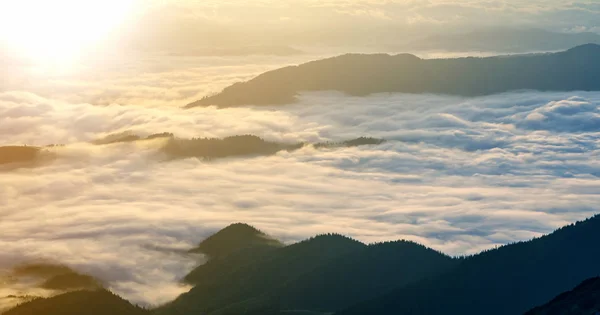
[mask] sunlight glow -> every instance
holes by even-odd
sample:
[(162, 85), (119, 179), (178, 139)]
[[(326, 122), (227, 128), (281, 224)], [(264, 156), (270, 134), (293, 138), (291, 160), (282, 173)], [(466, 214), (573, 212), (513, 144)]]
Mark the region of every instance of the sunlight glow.
[(42, 63), (67, 63), (77, 58), (87, 49), (93, 49), (94, 44), (104, 39), (131, 15), (138, 0), (111, 0), (93, 1), (71, 0), (9, 0), (0, 2), (0, 42), (7, 48), (23, 57)]

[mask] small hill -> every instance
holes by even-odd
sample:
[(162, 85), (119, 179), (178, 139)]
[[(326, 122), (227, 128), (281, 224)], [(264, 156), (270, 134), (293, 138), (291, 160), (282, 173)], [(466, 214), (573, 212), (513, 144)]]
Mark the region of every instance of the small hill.
[(582, 281), (600, 274), (600, 245), (600, 215), (560, 229), (549, 235), (529, 241), (508, 245), (467, 258), (457, 267), (439, 276), (395, 289), (387, 294), (354, 306), (338, 313), (340, 315), (377, 314), (383, 315), (390, 314), (421, 315), (437, 314), (490, 315), (520, 314), (551, 299), (558, 294), (572, 288)]
[(309, 91), (338, 91), (354, 96), (364, 96), (372, 94), (393, 92), (419, 94), (426, 93), (444, 94), (471, 97), (522, 90), (557, 91), (600, 91), (600, 46), (596, 44), (589, 44), (565, 51), (556, 53), (491, 57), (484, 58), (422, 59), (410, 54), (391, 55), (383, 54), (350, 54), (283, 68), (264, 73), (249, 81), (236, 83), (226, 88), (220, 93), (202, 99), (186, 106), (188, 108), (215, 105), (221, 107), (229, 107), (249, 105), (277, 105), (293, 103), (300, 92)]
[(202, 242), (194, 249), (190, 252), (202, 253), (213, 257), (223, 257), (239, 250), (256, 247), (283, 247), (282, 243), (251, 226), (243, 223), (236, 223), (225, 228), (212, 235)]
[(64, 294), (49, 298), (39, 298), (29, 302), (24, 303), (4, 313), (4, 315), (101, 315), (147, 315), (151, 312), (133, 305), (120, 297), (106, 290), (98, 290), (96, 291), (77, 291)]
[(594, 277), (583, 282), (578, 286), (572, 290), (561, 294), (545, 305), (537, 307), (526, 313), (525, 315), (551, 315), (558, 314), (581, 315), (596, 315), (600, 313), (600, 277)]

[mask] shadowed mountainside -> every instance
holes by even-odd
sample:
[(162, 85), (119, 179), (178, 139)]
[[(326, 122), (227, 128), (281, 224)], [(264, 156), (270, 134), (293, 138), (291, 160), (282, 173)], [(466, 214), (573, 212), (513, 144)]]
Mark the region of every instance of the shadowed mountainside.
[[(184, 281), (195, 286), (174, 301), (151, 312), (157, 315), (185, 315), (192, 314), (221, 315), (332, 314), (414, 314), (490, 314), (494, 315), (521, 314), (530, 309), (528, 315), (547, 314), (593, 314), (598, 302), (600, 287), (597, 278), (586, 281), (573, 290), (560, 295), (545, 305), (532, 309), (585, 280), (600, 274), (600, 249), (597, 245), (600, 235), (600, 215), (560, 229), (551, 234), (529, 241), (512, 244), (464, 258), (452, 258), (413, 242), (401, 241), (367, 245), (338, 234), (320, 235), (298, 243), (285, 246), (253, 227), (240, 223), (231, 225), (208, 238), (190, 251), (208, 254), (211, 259), (188, 274)], [(109, 292), (101, 291), (79, 291), (25, 303), (5, 314), (12, 315), (39, 314), (45, 315), (98, 314), (147, 314), (145, 310), (135, 307)], [(15, 268), (14, 275), (48, 278), (73, 272), (68, 267), (46, 264), (34, 264)], [(93, 308), (94, 313), (83, 312), (82, 304)]]
[(29, 302), (24, 303), (4, 313), (4, 315), (80, 315), (84, 314), (89, 315), (147, 315), (151, 312), (133, 305), (120, 297), (106, 290), (98, 290), (96, 291), (78, 291), (67, 293), (49, 298), (39, 298)]
[[(362, 243), (340, 235), (321, 235), (302, 242), (269, 251), (264, 249), (255, 255), (251, 249), (242, 254), (245, 259), (235, 256), (235, 264), (222, 264), (228, 268), (214, 270), (209, 278), (200, 278), (195, 287), (158, 311), (159, 314), (180, 314), (211, 313), (240, 302), (260, 297), (270, 291), (331, 260), (366, 246)], [(269, 301), (258, 305), (265, 305), (268, 309), (272, 303)], [(196, 268), (202, 270), (207, 264)]]
[(467, 258), (455, 269), (438, 277), (433, 278), (411, 285), (399, 288), (390, 293), (337, 313), (341, 315), (368, 314), (403, 314), (407, 315), (454, 314), (474, 315), (479, 314), (497, 315), (514, 314), (521, 314), (535, 306), (544, 303), (561, 292), (568, 290), (584, 280), (600, 274), (600, 247), (597, 242), (600, 238), (600, 216), (562, 228), (549, 235), (529, 241), (505, 246)]
[(561, 294), (548, 303), (544, 305), (535, 308), (526, 313), (525, 315), (552, 315), (556, 314), (583, 315), (595, 315), (600, 313), (600, 277), (594, 277), (583, 282), (578, 286), (572, 290)]
[(219, 107), (228, 107), (248, 105), (278, 105), (294, 102), (298, 93), (305, 91), (338, 91), (355, 96), (363, 96), (375, 93), (395, 92), (408, 93), (432, 93), (465, 96), (481, 96), (517, 90), (538, 90), (543, 91), (600, 90), (600, 45), (587, 44), (559, 53), (492, 57), (482, 58), (435, 59), (425, 60), (409, 54), (403, 54), (392, 56), (385, 54), (364, 55), (360, 54), (350, 54), (311, 62), (297, 66), (291, 66), (264, 73), (249, 81), (237, 83), (224, 89), (221, 93), (207, 97), (186, 106), (186, 108), (215, 105)]
[[(213, 252), (215, 247), (224, 248), (226, 255), (220, 254), (206, 264), (198, 267), (186, 277), (186, 282), (197, 285), (189, 292), (181, 296), (175, 301), (158, 310), (158, 314), (191, 314), (195, 313), (222, 314), (236, 314), (242, 312), (253, 314), (275, 314), (282, 310), (334, 311), (365, 298), (377, 296), (398, 285), (405, 284), (448, 270), (459, 261), (412, 242), (391, 242), (367, 246), (354, 240), (335, 234), (321, 235), (299, 243), (282, 247), (257, 230), (244, 224), (237, 224), (228, 227), (204, 241), (195, 251)], [(239, 237), (244, 234), (255, 241), (249, 241)], [(241, 245), (232, 245), (234, 239)], [(234, 233), (236, 237), (223, 237)]]
[(307, 310), (329, 312), (339, 310), (361, 301), (370, 299), (389, 291), (396, 287), (406, 285), (447, 271), (456, 266), (461, 260), (452, 258), (422, 245), (407, 241), (397, 241), (370, 245), (363, 249), (335, 259), (302, 276), (295, 281), (287, 284), (275, 293), (280, 308), (286, 310)]

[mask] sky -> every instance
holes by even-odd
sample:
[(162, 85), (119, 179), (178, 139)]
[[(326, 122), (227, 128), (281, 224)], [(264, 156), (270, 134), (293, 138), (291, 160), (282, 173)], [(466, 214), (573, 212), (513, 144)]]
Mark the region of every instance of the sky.
[[(326, 46), (361, 47), (382, 47), (399, 44), (433, 34), (459, 33), (491, 28), (539, 28), (560, 32), (600, 32), (600, 23), (597, 18), (600, 8), (596, 1), (565, 1), (543, 0), (532, 1), (510, 0), (498, 1), (458, 0), (373, 0), (369, 1), (333, 0), (318, 1), (308, 0), (274, 1), (265, 0), (251, 1), (163, 1), (146, 11), (131, 25), (145, 25), (139, 33), (134, 26), (131, 35), (142, 46), (165, 44), (171, 47), (182, 45), (228, 45), (274, 44), (301, 47)], [(151, 40), (145, 38), (148, 34), (159, 35)]]
[(398, 44), (432, 34), (458, 33), (490, 28), (539, 28), (561, 32), (600, 32), (600, 23), (596, 16), (600, 11), (600, 4), (593, 0), (560, 1), (552, 0), (361, 0), (296, 0), (284, 1), (262, 0), (233, 0), (225, 1), (159, 0), (91, 1), (57, 0), (51, 1), (25, 0), (21, 1), (3, 1), (0, 5), (0, 41), (22, 53), (37, 54), (42, 50), (53, 58), (64, 57), (73, 58), (73, 52), (83, 49), (87, 51), (105, 50), (106, 46), (146, 51), (171, 51), (189, 53), (192, 47), (197, 51), (208, 51), (215, 48), (249, 46), (253, 45), (307, 47), (330, 46), (382, 48), (387, 45)]

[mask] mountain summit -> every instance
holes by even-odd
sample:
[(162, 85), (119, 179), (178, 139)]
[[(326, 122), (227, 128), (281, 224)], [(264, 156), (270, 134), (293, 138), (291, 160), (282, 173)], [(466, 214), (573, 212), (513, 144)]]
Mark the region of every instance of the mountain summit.
[(226, 256), (236, 251), (247, 248), (259, 246), (272, 246), (277, 247), (284, 246), (279, 241), (272, 238), (255, 228), (247, 224), (241, 223), (237, 223), (230, 225), (204, 240), (195, 248), (190, 252), (201, 253), (214, 257), (219, 257)]

